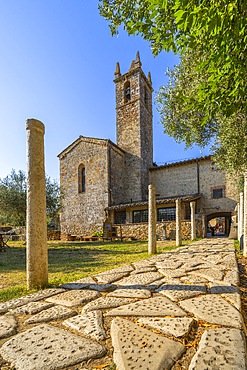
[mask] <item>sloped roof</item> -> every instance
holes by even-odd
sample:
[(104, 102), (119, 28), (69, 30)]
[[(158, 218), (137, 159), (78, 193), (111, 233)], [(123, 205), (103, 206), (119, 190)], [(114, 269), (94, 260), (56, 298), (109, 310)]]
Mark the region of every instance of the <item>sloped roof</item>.
[[(181, 199), (182, 202), (189, 202), (194, 201), (201, 198), (201, 194), (196, 194), (192, 195), (184, 195), (171, 197), (163, 198), (156, 199), (156, 205), (160, 205), (165, 204), (175, 203), (176, 199)], [(126, 203), (115, 205), (113, 205), (106, 208), (106, 210), (114, 210), (118, 211), (119, 210), (123, 210), (129, 208), (134, 208), (146, 206), (148, 207), (148, 201), (141, 201), (139, 202)]]
[(199, 157), (191, 159), (184, 160), (176, 162), (171, 163), (167, 163), (163, 165), (159, 166), (156, 166), (152, 168), (150, 168), (150, 171), (155, 171), (171, 167), (180, 166), (192, 163), (196, 163), (201, 161), (208, 160), (212, 159), (212, 156), (208, 155), (210, 156)]

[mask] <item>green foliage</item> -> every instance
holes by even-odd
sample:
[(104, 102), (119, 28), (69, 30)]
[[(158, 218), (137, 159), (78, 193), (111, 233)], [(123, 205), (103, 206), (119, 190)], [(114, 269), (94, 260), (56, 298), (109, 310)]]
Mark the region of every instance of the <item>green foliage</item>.
[(92, 236), (99, 237), (103, 237), (103, 233), (104, 235), (103, 231), (96, 231), (92, 233)]
[(139, 34), (150, 43), (153, 52), (156, 56), (162, 50), (179, 53), (182, 62), (172, 70), (168, 71), (169, 83), (165, 86), (161, 87), (157, 98), (158, 106), (165, 133), (174, 137), (176, 141), (186, 143), (187, 147), (197, 144), (201, 146), (212, 145), (212, 153), (215, 157), (219, 167), (223, 168), (229, 172), (241, 174), (247, 165), (247, 154), (246, 133), (247, 129), (246, 78), (247, 64), (246, 60), (247, 50), (247, 0), (170, 0), (100, 0), (100, 14), (110, 22), (110, 27), (113, 34), (117, 32), (118, 27), (122, 24), (129, 34)]
[[(0, 223), (5, 224), (10, 224), (14, 226), (21, 226), (25, 225), (26, 221), (26, 174), (22, 171), (17, 172), (13, 169), (10, 175), (3, 179), (0, 179)], [(48, 177), (46, 177), (46, 198), (47, 216), (49, 221), (52, 218), (56, 218), (60, 209), (60, 191), (59, 186), (56, 180), (52, 180)]]

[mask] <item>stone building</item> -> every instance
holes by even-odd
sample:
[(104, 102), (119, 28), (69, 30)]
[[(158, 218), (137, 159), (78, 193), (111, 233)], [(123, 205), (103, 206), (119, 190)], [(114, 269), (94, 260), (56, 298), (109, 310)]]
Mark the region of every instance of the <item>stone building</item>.
[(176, 209), (175, 204), (177, 198), (181, 199), (182, 205), (182, 230), (183, 238), (190, 238), (190, 202), (195, 202), (196, 208), (197, 236), (205, 236), (208, 230), (208, 225), (212, 219), (221, 224), (224, 233), (229, 233), (231, 219), (237, 203), (238, 195), (236, 188), (226, 178), (225, 174), (217, 170), (210, 156), (160, 166), (156, 166), (153, 162), (152, 84), (150, 72), (147, 76), (143, 72), (139, 54), (137, 52), (136, 58), (131, 64), (129, 71), (121, 75), (119, 63), (116, 64), (115, 78), (116, 92), (116, 144), (109, 140), (81, 136), (59, 154), (60, 166), (60, 182), (63, 195), (63, 206), (61, 214), (61, 234), (68, 234), (86, 236), (102, 229), (106, 217), (114, 227), (118, 235), (126, 235), (141, 239), (147, 239), (148, 201), (148, 186), (151, 182), (156, 188), (157, 222), (157, 235), (161, 238), (173, 238), (175, 234)]

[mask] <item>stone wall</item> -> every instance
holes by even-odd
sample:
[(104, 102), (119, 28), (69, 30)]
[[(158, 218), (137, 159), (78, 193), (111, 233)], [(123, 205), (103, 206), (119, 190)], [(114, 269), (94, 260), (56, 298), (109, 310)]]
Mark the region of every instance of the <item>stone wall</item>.
[[(118, 236), (128, 237), (133, 238), (139, 240), (148, 240), (148, 223), (139, 223), (137, 224), (131, 224), (113, 225), (116, 227), (117, 235)], [(167, 239), (176, 240), (176, 221), (168, 221), (166, 222), (158, 222), (156, 225), (156, 235), (159, 240), (163, 240), (165, 235)], [(191, 225), (190, 221), (182, 221), (181, 225), (182, 231), (182, 240), (191, 240)], [(197, 220), (196, 224), (197, 232), (197, 237), (202, 237), (201, 222)], [(165, 227), (165, 233), (163, 232)]]
[[(75, 143), (64, 151), (59, 155), (60, 161), (60, 182), (63, 199), (61, 217), (61, 234), (89, 235), (93, 232), (102, 230), (102, 226), (104, 221), (105, 215), (104, 210), (108, 205), (109, 176), (108, 159), (108, 140), (103, 140), (80, 137)], [(78, 168), (81, 163), (85, 168), (85, 183), (86, 187), (85, 192), (78, 193)]]

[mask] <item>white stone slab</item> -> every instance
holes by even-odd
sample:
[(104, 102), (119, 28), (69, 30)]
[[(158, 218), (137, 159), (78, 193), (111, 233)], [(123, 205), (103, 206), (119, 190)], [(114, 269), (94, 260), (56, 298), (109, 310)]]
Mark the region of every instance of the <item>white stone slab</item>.
[(241, 298), (239, 293), (223, 293), (225, 294), (221, 294), (222, 298), (223, 298), (231, 304), (238, 310), (240, 311), (241, 309)]
[(176, 337), (180, 337), (188, 334), (193, 324), (193, 319), (191, 318), (165, 318), (155, 317), (152, 317), (148, 318), (142, 318), (138, 319), (138, 323), (139, 322), (163, 333), (167, 335), (175, 336)]
[(32, 294), (15, 299), (5, 302), (0, 304), (0, 314), (6, 312), (10, 309), (16, 308), (24, 305), (28, 303), (38, 301), (47, 298), (65, 291), (64, 289), (56, 288), (52, 288), (48, 289), (42, 290)]
[(181, 277), (180, 279), (183, 283), (192, 284), (197, 284), (195, 285), (200, 284), (207, 283), (208, 281), (209, 280), (199, 276), (186, 275), (188, 276)]
[(99, 295), (98, 291), (88, 290), (84, 289), (86, 290), (73, 290), (64, 292), (53, 297), (48, 298), (46, 301), (53, 303), (62, 305), (70, 307), (83, 305), (84, 304), (91, 300), (96, 299)]
[(5, 343), (1, 348), (0, 352), (5, 361), (9, 361), (15, 366), (16, 370), (59, 370), (66, 367), (71, 366), (89, 359), (103, 356), (106, 351), (104, 347), (94, 342), (75, 335), (55, 327), (45, 324), (33, 328), (17, 335)]
[(111, 334), (114, 351), (113, 358), (118, 370), (128, 370), (132, 369), (149, 370), (153, 370), (170, 369), (176, 360), (179, 359), (185, 350), (185, 347), (178, 343), (167, 338), (163, 337), (137, 325), (127, 320), (119, 318), (115, 318), (112, 323), (111, 328)]
[(159, 270), (160, 269), (176, 269), (182, 266), (183, 263), (180, 261), (173, 261), (168, 260), (164, 261), (158, 262), (157, 261), (156, 266)]
[(150, 298), (151, 296), (151, 292), (147, 289), (132, 289), (130, 286), (130, 288), (123, 289), (125, 288), (118, 288), (113, 292), (108, 294), (108, 297), (114, 297), (131, 298)]
[(158, 292), (166, 296), (174, 301), (179, 301), (179, 300), (191, 298), (199, 295), (204, 294), (207, 292), (205, 285), (199, 285), (179, 284), (164, 284), (155, 291)]
[(19, 316), (20, 315), (24, 315), (35, 314), (41, 311), (49, 308), (53, 306), (53, 304), (51, 303), (39, 301), (37, 302), (31, 302), (26, 305), (19, 307), (10, 311), (11, 314)]
[(239, 280), (239, 274), (237, 269), (234, 269), (230, 271), (227, 271), (225, 275), (224, 280), (225, 281), (233, 285), (238, 286), (239, 286), (240, 281)]
[(60, 306), (54, 306), (52, 307), (47, 309), (32, 316), (24, 322), (26, 323), (24, 324), (29, 324), (45, 322), (60, 320), (68, 318), (77, 314), (77, 312), (76, 311), (66, 307)]
[(94, 339), (99, 340), (104, 340), (106, 337), (106, 333), (103, 324), (103, 315), (101, 311), (97, 310), (94, 311), (86, 312), (68, 319), (68, 320), (64, 321), (63, 324), (68, 327), (80, 333), (82, 333), (90, 336)]
[(95, 284), (95, 280), (93, 278), (89, 277), (86, 277), (75, 281), (63, 284), (60, 287), (67, 289), (71, 289), (74, 290), (79, 289), (83, 289), (89, 287), (90, 284)]
[(190, 272), (189, 275), (194, 275), (208, 279), (208, 281), (214, 282), (215, 281), (219, 281), (223, 279), (224, 273), (224, 272), (218, 269), (214, 269), (210, 268), (212, 269), (201, 269), (195, 270)]
[(114, 297), (109, 297), (111, 296), (107, 295), (94, 300), (90, 302), (83, 307), (83, 312), (96, 310), (113, 308), (128, 304), (136, 300), (134, 300), (134, 299)]
[(152, 283), (152, 282), (157, 280), (163, 278), (163, 274), (162, 276), (159, 272), (146, 272), (148, 273), (143, 273), (132, 275), (128, 277), (126, 277), (117, 282), (117, 285), (124, 286), (129, 286), (134, 285), (138, 286), (145, 285)]
[(108, 273), (101, 274), (95, 275), (95, 276), (98, 282), (99, 283), (103, 283), (108, 284), (119, 280), (129, 275), (130, 273), (131, 272), (122, 271), (124, 272)]
[(131, 275), (136, 274), (144, 273), (149, 272), (156, 272), (157, 270), (158, 269), (154, 266), (139, 266), (139, 267), (135, 269), (135, 270), (131, 272)]
[(5, 338), (6, 338), (15, 334), (17, 330), (17, 322), (14, 316), (6, 315), (0, 317), (0, 339)]
[(105, 316), (158, 316), (162, 317), (167, 316), (186, 316), (186, 312), (181, 309), (177, 305), (167, 298), (161, 296), (157, 296), (152, 298), (143, 300), (116, 308), (108, 312)]
[(176, 270), (170, 269), (166, 268), (168, 269), (159, 269), (159, 271), (163, 276), (171, 278), (179, 278), (187, 274), (186, 273), (185, 271), (178, 270), (180, 269)]
[(195, 317), (205, 321), (209, 323), (225, 326), (237, 328), (242, 328), (242, 318), (239, 312), (229, 303), (221, 297), (217, 295), (211, 294), (199, 297), (193, 298), (180, 302), (180, 306), (184, 309), (194, 314)]
[(198, 350), (193, 358), (188, 370), (216, 369), (223, 370), (245, 370), (247, 367), (246, 360), (246, 356), (245, 339), (241, 331), (236, 329), (231, 329), (227, 328), (222, 329), (221, 328), (217, 329), (212, 329), (204, 332), (200, 341)]

